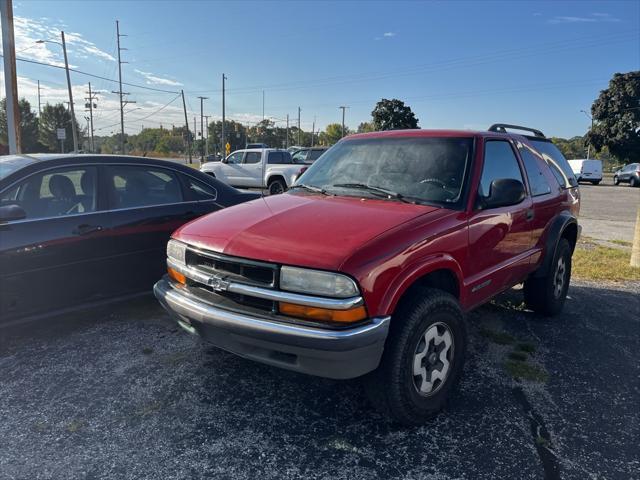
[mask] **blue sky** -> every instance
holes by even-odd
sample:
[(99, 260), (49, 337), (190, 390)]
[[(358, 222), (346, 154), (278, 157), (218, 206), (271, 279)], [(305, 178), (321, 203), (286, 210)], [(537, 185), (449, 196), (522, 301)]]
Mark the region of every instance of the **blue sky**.
[[(590, 121), (579, 110), (587, 109), (614, 73), (640, 69), (640, 1), (499, 2), (330, 2), (46, 1), (14, 0), (17, 57), (58, 64), (63, 60), (58, 44), (35, 45), (35, 39), (59, 37), (59, 29), (67, 31), (70, 62), (77, 69), (116, 79), (115, 19), (119, 19), (123, 38), (124, 81), (155, 88), (186, 92), (190, 122), (200, 113), (198, 95), (210, 97), (204, 103), (204, 113), (218, 119), (221, 115), (221, 73), (227, 73), (227, 117), (248, 123), (262, 120), (262, 95), (265, 91), (265, 115), (283, 125), (285, 116), (296, 117), (300, 105), (303, 129), (311, 129), (315, 117), (317, 129), (341, 120), (340, 104), (349, 106), (345, 119), (351, 129), (369, 118), (376, 100), (397, 97), (411, 106), (423, 128), (483, 129), (496, 122), (518, 123), (537, 127), (550, 135), (568, 137), (585, 133)], [(127, 132), (137, 132), (143, 127), (184, 123), (180, 100), (176, 95), (126, 87), (135, 103), (127, 106)], [(37, 109), (36, 80), (42, 83), (43, 103), (62, 101), (66, 94), (63, 70), (18, 62), (19, 90)], [(107, 134), (117, 130), (117, 84), (72, 73), (77, 106), (89, 80), (98, 92), (97, 133)]]

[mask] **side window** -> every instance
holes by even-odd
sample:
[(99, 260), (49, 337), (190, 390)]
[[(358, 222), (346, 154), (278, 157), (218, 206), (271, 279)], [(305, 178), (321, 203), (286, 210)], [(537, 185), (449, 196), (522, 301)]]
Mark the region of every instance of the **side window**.
[(244, 152), (237, 152), (232, 154), (227, 157), (227, 163), (230, 164), (238, 164), (242, 163)]
[(509, 142), (499, 140), (497, 141), (488, 141), (485, 145), (485, 149), (484, 162), (479, 191), (480, 195), (486, 197), (490, 195), (490, 187), (492, 182), (497, 179), (514, 179), (524, 183), (521, 171), (516, 157)]
[(309, 160), (312, 161), (314, 161), (318, 159), (324, 152), (324, 150), (312, 150), (310, 156)]
[(175, 172), (167, 169), (148, 166), (138, 166), (116, 165), (106, 167), (107, 179), (106, 183), (109, 189), (109, 209), (115, 209), (141, 207), (166, 204), (177, 203), (183, 200), (180, 184)]
[(568, 188), (579, 185), (567, 160), (556, 146), (550, 141), (532, 139), (531, 142), (537, 151), (540, 152), (543, 158), (549, 166), (560, 185), (564, 188)]
[(292, 158), (294, 163), (305, 163), (308, 152), (308, 150), (300, 150), (294, 154)]
[(290, 154), (287, 152), (277, 151), (269, 152), (268, 163), (271, 164), (288, 164), (292, 163)]
[(215, 200), (217, 197), (217, 193), (216, 189), (197, 180), (187, 175), (183, 175), (182, 179), (183, 178), (187, 187), (189, 194), (191, 200), (203, 201), (210, 200)]
[(62, 169), (52, 170), (31, 176), (16, 186), (2, 193), (0, 197), (0, 204), (18, 204), (26, 213), (26, 219), (36, 219), (94, 212), (97, 208), (97, 200), (96, 189), (97, 175), (95, 167), (72, 167)]
[(525, 145), (519, 144), (518, 146), (520, 154), (522, 158), (529, 181), (532, 196), (537, 196), (546, 194), (551, 192), (551, 189), (541, 169), (536, 155)]
[(255, 164), (260, 163), (261, 157), (261, 152), (247, 152), (245, 156), (244, 163), (247, 164)]

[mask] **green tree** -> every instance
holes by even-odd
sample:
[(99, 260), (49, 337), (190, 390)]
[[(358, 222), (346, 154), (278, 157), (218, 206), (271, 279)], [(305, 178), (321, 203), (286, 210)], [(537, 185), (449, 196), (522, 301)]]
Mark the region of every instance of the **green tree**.
[(376, 105), (372, 113), (373, 124), (376, 130), (384, 130), (413, 129), (418, 128), (418, 120), (412, 112), (410, 107), (405, 105), (402, 101), (395, 99), (390, 100), (386, 99), (381, 99)]
[(368, 122), (362, 122), (358, 125), (357, 129), (357, 133), (367, 133), (376, 131), (376, 130), (372, 120)]
[[(342, 128), (341, 124), (337, 123), (333, 123), (327, 125), (324, 132), (321, 133), (320, 138), (321, 142), (325, 145), (332, 145), (338, 142), (342, 137)], [(345, 125), (345, 136), (351, 133)]]
[(617, 72), (610, 81), (607, 89), (603, 90), (593, 104), (591, 110), (594, 121), (593, 129), (588, 133), (588, 141), (597, 151), (601, 151), (605, 146), (619, 161), (636, 161), (640, 156), (640, 71), (635, 71), (622, 74)]
[[(18, 106), (20, 114), (20, 135), (21, 151), (24, 153), (34, 153), (44, 150), (38, 141), (38, 119), (32, 110), (30, 104), (26, 99), (23, 98), (18, 101)], [(8, 145), (7, 130), (6, 103), (6, 97), (0, 101), (0, 144), (4, 145)]]
[[(64, 146), (64, 151), (68, 152), (73, 150), (73, 141), (71, 115), (62, 103), (53, 105), (48, 104), (43, 107), (39, 121), (39, 133), (38, 137), (39, 141), (48, 152), (60, 152), (60, 141), (57, 137), (57, 128), (64, 128), (66, 132), (66, 138), (63, 142)], [(82, 138), (82, 131), (78, 128), (77, 134), (79, 139)], [(75, 123), (78, 127), (78, 122)]]

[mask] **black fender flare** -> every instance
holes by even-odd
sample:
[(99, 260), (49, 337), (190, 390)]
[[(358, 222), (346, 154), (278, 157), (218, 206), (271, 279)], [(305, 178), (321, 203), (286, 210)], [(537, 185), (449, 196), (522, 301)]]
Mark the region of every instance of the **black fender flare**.
[(546, 237), (544, 251), (544, 258), (540, 266), (535, 272), (533, 276), (536, 277), (542, 277), (546, 276), (551, 266), (556, 249), (559, 242), (567, 228), (574, 224), (578, 232), (578, 224), (577, 219), (574, 215), (567, 211), (563, 211), (552, 220)]

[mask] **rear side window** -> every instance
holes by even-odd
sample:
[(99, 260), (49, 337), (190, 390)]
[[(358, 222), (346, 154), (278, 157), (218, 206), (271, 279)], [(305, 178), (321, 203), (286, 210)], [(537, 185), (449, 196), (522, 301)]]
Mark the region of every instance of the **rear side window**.
[(488, 141), (485, 145), (485, 155), (482, 175), (480, 183), (480, 195), (487, 197), (491, 194), (491, 184), (494, 180), (501, 179), (516, 179), (524, 184), (522, 174), (516, 157), (510, 143), (505, 141)]
[(310, 161), (314, 161), (318, 159), (324, 152), (324, 150), (312, 150), (310, 153), (309, 158), (306, 160)]
[(537, 196), (546, 194), (551, 192), (551, 189), (540, 167), (540, 164), (535, 154), (525, 145), (519, 143), (518, 148), (523, 161), (529, 182), (532, 196)]
[(551, 169), (556, 179), (563, 188), (568, 188), (579, 185), (572, 170), (568, 162), (558, 148), (550, 141), (531, 139), (531, 142), (536, 149), (542, 156)]
[(275, 152), (269, 152), (268, 161), (269, 164), (291, 164), (291, 157), (289, 153), (281, 151)]
[(117, 165), (106, 167), (107, 177), (107, 185), (109, 189), (109, 209), (133, 208), (182, 202), (183, 198), (179, 181), (175, 173), (167, 169), (141, 166), (126, 166)]
[(199, 181), (196, 180), (189, 176), (183, 175), (182, 179), (183, 178), (187, 187), (190, 196), (192, 200), (202, 201), (213, 200), (217, 199), (217, 193), (216, 189)]
[(244, 163), (247, 164), (255, 164), (260, 163), (261, 157), (261, 152), (247, 152), (245, 156)]

